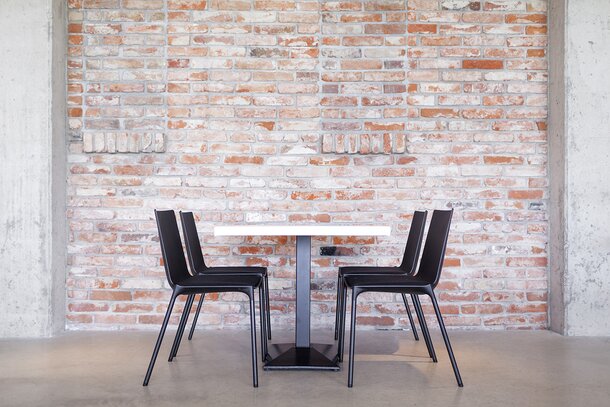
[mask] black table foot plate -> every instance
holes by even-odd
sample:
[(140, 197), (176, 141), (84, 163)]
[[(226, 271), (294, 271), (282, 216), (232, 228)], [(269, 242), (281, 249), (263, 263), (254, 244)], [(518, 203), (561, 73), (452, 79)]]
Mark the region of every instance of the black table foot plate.
[(269, 356), (264, 366), (264, 370), (325, 370), (337, 371), (341, 368), (338, 363), (336, 346), (325, 344), (311, 344), (309, 348), (301, 347), (296, 347), (294, 343), (289, 344), (277, 344), (269, 345)]

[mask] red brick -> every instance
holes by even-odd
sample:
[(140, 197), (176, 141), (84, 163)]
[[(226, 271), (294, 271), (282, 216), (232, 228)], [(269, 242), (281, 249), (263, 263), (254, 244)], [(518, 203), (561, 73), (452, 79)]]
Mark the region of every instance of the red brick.
[(272, 253), (273, 252), (273, 248), (271, 247), (253, 246), (241, 246), (237, 248), (237, 252), (240, 254), (253, 254), (268, 255)]
[(225, 157), (224, 162), (228, 164), (255, 164), (259, 165), (263, 163), (263, 158), (258, 156), (229, 156)]
[(545, 24), (547, 21), (547, 16), (544, 14), (507, 14), (505, 18), (506, 19), (506, 23), (511, 24), (526, 24), (530, 23), (539, 24)]
[(454, 118), (459, 117), (459, 111), (455, 109), (443, 108), (424, 108), (420, 110), (420, 115), (423, 117), (449, 117)]
[(465, 69), (479, 69), (486, 70), (503, 69), (504, 65), (503, 60), (471, 60), (469, 59), (462, 62), (462, 67)]
[(513, 190), (509, 191), (508, 195), (510, 199), (542, 199), (544, 192), (545, 191), (539, 190)]
[(437, 25), (435, 24), (408, 24), (408, 32), (411, 33), (437, 33)]
[(68, 311), (71, 312), (103, 312), (108, 311), (110, 307), (108, 304), (88, 303), (68, 303)]
[(484, 156), (484, 160), (485, 164), (522, 164), (524, 160), (523, 159), (522, 157), (516, 156)]
[(90, 299), (93, 300), (118, 301), (129, 301), (132, 299), (131, 292), (127, 291), (105, 290), (95, 290), (90, 292)]
[(288, 217), (288, 221), (297, 223), (304, 222), (327, 223), (331, 222), (331, 218), (329, 214), (318, 214), (314, 215), (310, 214), (290, 214)]
[(536, 26), (527, 26), (525, 30), (525, 34), (528, 35), (543, 35), (547, 34), (547, 26), (545, 25), (538, 25)]
[(527, 52), (527, 57), (533, 58), (538, 57), (542, 58), (546, 56), (546, 51), (543, 49), (528, 49)]

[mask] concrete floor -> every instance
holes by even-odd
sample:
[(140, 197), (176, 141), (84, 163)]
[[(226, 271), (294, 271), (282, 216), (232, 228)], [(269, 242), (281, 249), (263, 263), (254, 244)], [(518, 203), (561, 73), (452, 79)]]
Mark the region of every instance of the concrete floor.
[[(191, 405), (224, 406), (432, 406), (610, 406), (610, 338), (566, 338), (547, 331), (529, 332), (450, 332), (465, 386), (460, 389), (456, 385), (449, 361), (439, 334), (433, 333), (439, 361), (436, 365), (428, 358), (424, 342), (414, 342), (410, 332), (390, 331), (363, 331), (358, 333), (357, 357), (354, 388), (346, 387), (347, 368), (340, 372), (266, 372), (259, 368), (260, 388), (251, 387), (249, 336), (247, 331), (198, 331), (191, 342), (184, 342), (175, 361), (168, 364), (167, 357), (173, 336), (166, 337), (149, 386), (145, 388), (141, 385), (156, 336), (155, 332), (72, 332), (53, 339), (0, 340), (0, 406), (187, 406)], [(274, 333), (278, 340), (291, 338), (288, 333)]]

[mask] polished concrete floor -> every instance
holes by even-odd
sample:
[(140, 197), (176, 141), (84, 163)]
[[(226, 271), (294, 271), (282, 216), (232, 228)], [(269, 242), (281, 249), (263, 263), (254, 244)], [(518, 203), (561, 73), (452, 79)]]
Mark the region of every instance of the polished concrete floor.
[[(155, 332), (73, 332), (51, 339), (23, 340), (0, 340), (0, 406), (271, 406), (521, 406), (610, 406), (610, 338), (566, 338), (547, 331), (529, 332), (450, 332), (465, 386), (458, 389), (439, 333), (433, 334), (440, 361), (435, 364), (428, 358), (423, 340), (415, 343), (410, 332), (392, 331), (359, 331), (354, 386), (350, 390), (346, 385), (347, 368), (340, 372), (300, 371), (285, 372), (260, 370), (260, 388), (252, 388), (248, 331), (197, 331), (192, 341), (183, 343), (177, 358), (170, 364), (167, 359), (172, 336), (166, 338), (149, 386), (142, 388), (142, 381), (156, 336)], [(274, 334), (279, 340), (291, 338), (288, 332)]]

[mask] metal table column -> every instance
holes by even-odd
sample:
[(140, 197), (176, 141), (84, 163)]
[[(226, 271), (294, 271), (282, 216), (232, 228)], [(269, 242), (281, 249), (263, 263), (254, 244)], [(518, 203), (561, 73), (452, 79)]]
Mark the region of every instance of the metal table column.
[(296, 241), (296, 313), (295, 344), (271, 344), (269, 350), (270, 356), (264, 367), (265, 370), (340, 370), (337, 360), (336, 350), (333, 345), (319, 344), (310, 344), (310, 308), (311, 266), (311, 236), (297, 236)]

